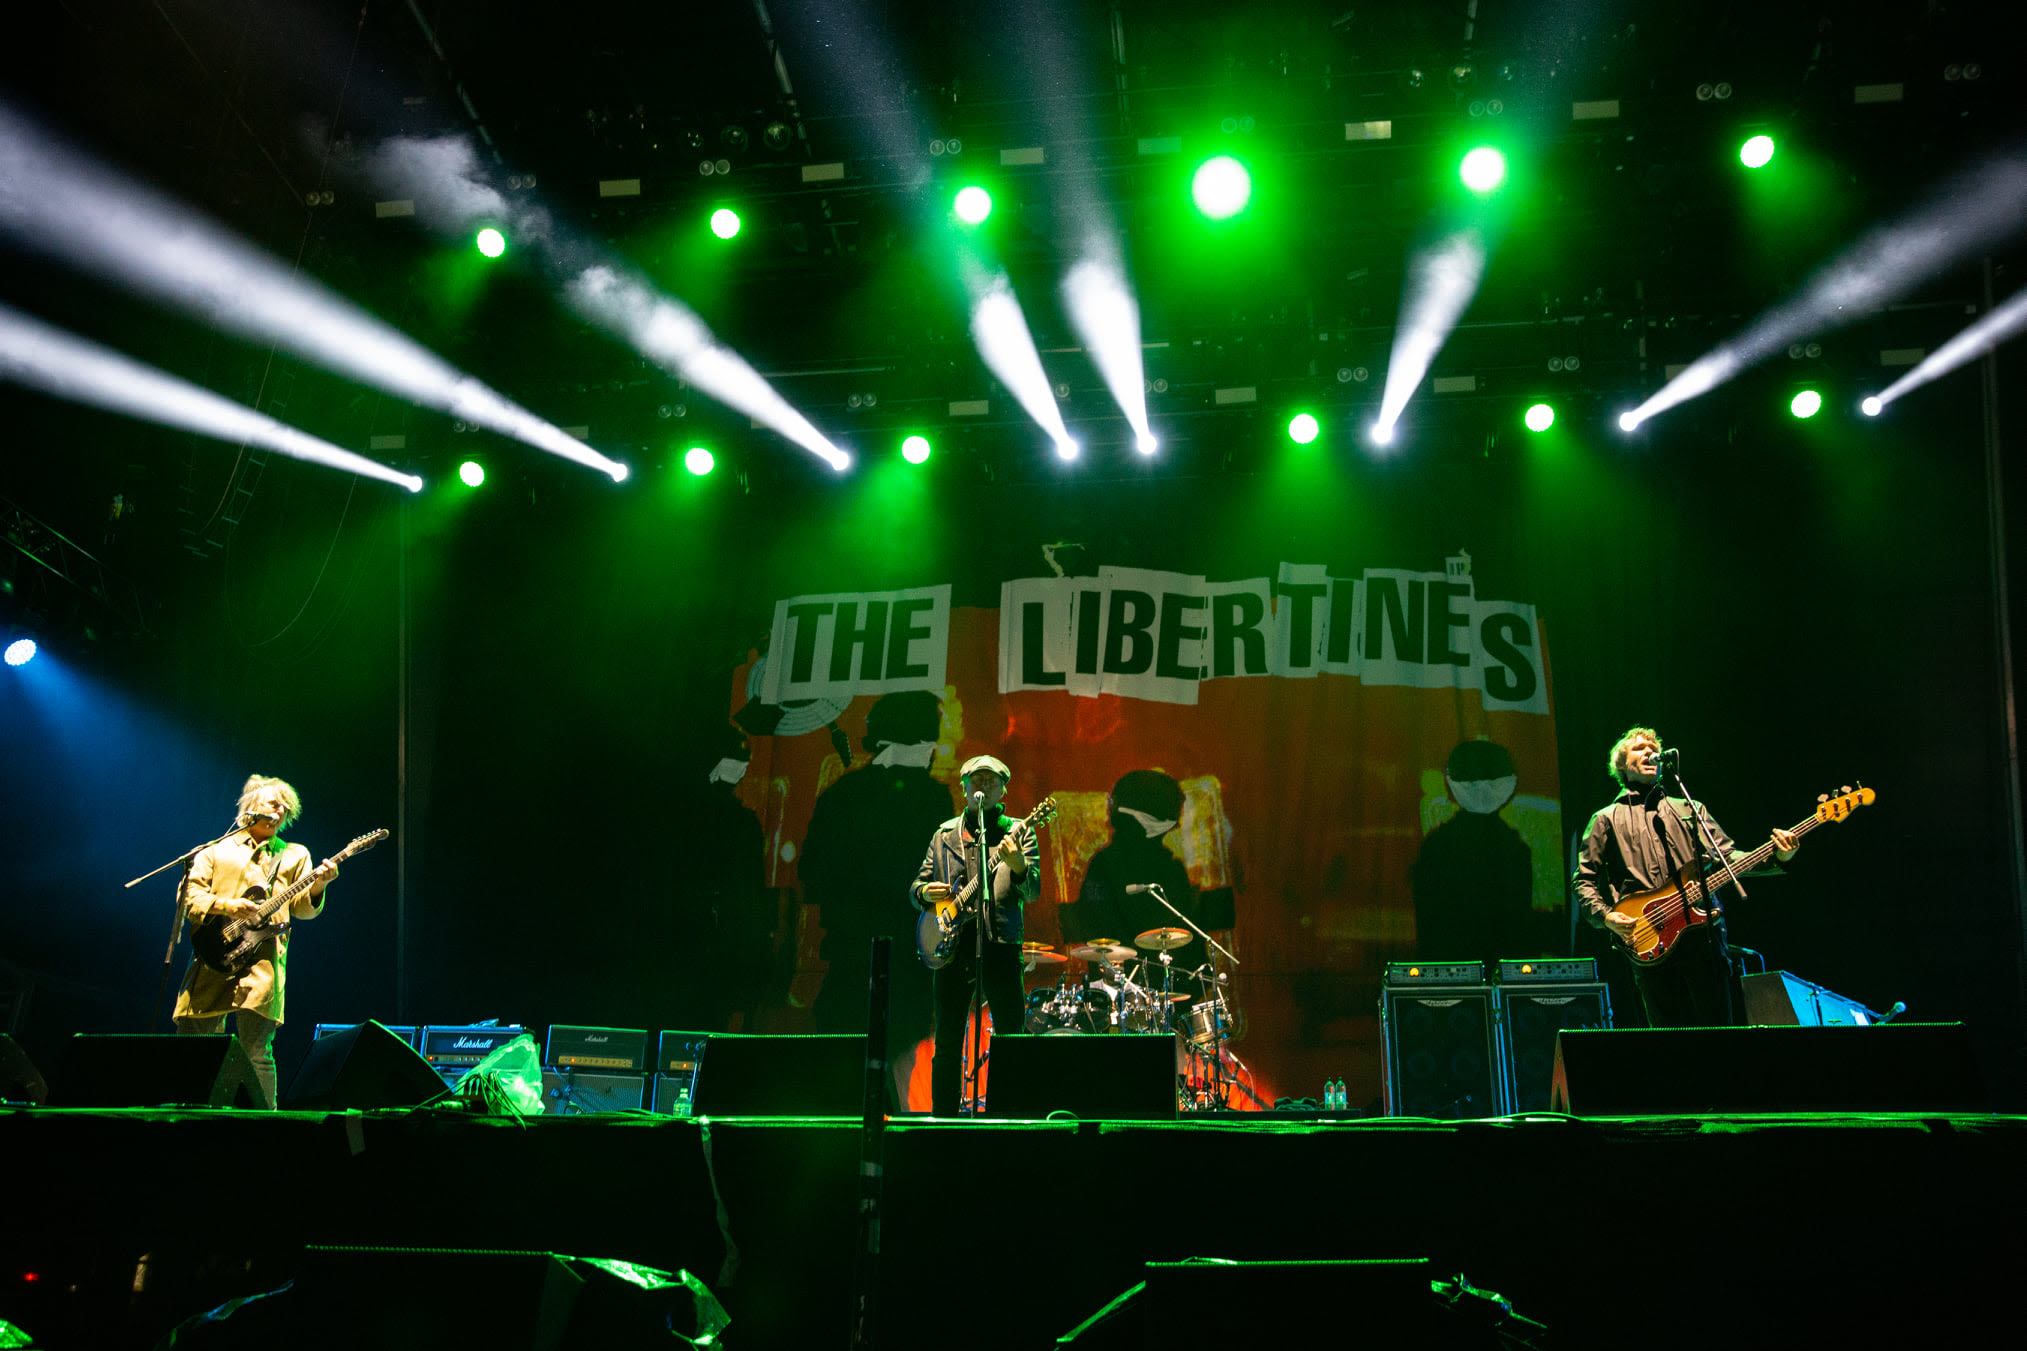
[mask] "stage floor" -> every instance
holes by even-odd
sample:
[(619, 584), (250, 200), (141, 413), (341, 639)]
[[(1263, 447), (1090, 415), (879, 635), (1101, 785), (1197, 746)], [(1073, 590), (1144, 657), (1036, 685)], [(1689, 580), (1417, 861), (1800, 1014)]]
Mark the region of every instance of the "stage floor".
[[(1835, 1337), (1859, 1345), (2010, 1320), (2027, 1204), (2027, 1117), (1928, 1115), (1317, 1121), (1253, 1115), (1161, 1122), (895, 1120), (884, 1133), (885, 1185), (877, 1345), (1044, 1347), (1140, 1279), (1146, 1260), (1419, 1258), (1503, 1294), (1561, 1348)], [(304, 1244), (547, 1250), (693, 1271), (732, 1313), (731, 1347), (844, 1347), (849, 1340), (862, 1132), (857, 1119), (666, 1118), (646, 1114), (505, 1120), (428, 1109), (363, 1113), (17, 1109), (0, 1112), (0, 1155), (7, 1173), (0, 1315), (54, 1345), (148, 1345), (170, 1323), (230, 1296), (273, 1287), (292, 1275)], [(1149, 1313), (1164, 1345), (1187, 1339), (1205, 1312), (1186, 1299)], [(1336, 1320), (1346, 1341), (1377, 1315), (1345, 1306)], [(1259, 1310), (1260, 1345), (1279, 1344), (1275, 1309)], [(132, 1291), (141, 1255), (150, 1255), (148, 1289)]]

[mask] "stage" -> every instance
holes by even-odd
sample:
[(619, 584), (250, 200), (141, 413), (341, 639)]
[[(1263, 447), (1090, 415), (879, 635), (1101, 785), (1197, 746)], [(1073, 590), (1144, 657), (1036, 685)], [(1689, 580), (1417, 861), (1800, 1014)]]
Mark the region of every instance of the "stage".
[[(1433, 1272), (1501, 1293), (1557, 1347), (1836, 1340), (1862, 1344), (2010, 1318), (2027, 1189), (2027, 1117), (1920, 1114), (1328, 1121), (1258, 1114), (1167, 1122), (892, 1120), (883, 1133), (885, 1183), (874, 1345), (1046, 1347), (1143, 1278), (1145, 1261), (1428, 1258)], [(306, 1244), (541, 1250), (691, 1271), (724, 1303), (731, 1347), (847, 1346), (850, 1336), (862, 1128), (855, 1118), (675, 1118), (638, 1114), (517, 1120), (427, 1109), (357, 1113), (36, 1109), (0, 1113), (0, 1155), (9, 1161), (2, 1317), (37, 1335), (36, 1346), (149, 1346), (175, 1321), (295, 1276)], [(1183, 1344), (1220, 1310), (1183, 1296), (1092, 1332), (1079, 1345)], [(1342, 1341), (1398, 1321), (1345, 1287), (1315, 1291)], [(1266, 1346), (1315, 1310), (1284, 1305), (1243, 1312)], [(409, 1283), (429, 1281), (429, 1256), (398, 1261)], [(950, 1242), (960, 1221), (978, 1241)]]

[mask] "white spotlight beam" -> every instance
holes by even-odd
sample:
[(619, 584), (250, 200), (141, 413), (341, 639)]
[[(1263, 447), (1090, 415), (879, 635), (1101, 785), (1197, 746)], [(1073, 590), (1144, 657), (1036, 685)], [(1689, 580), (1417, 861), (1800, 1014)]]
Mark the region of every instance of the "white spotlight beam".
[(2027, 289), (2023, 289), (1964, 329), (1922, 360), (1875, 397), (1881, 409), (1900, 397), (1981, 357), (2027, 326)]
[(1625, 430), (1708, 391), (1791, 344), (1861, 319), (1950, 267), (2014, 233), (2027, 213), (2027, 159), (1998, 160), (1960, 180), (1932, 201), (1898, 222), (1876, 229), (1816, 274), (1800, 293), (1754, 321), (1747, 329), (1697, 360), (1620, 420)]
[(1140, 318), (1136, 300), (1128, 288), (1121, 267), (1094, 253), (1075, 265), (1065, 277), (1062, 288), (1067, 312), (1106, 384), (1136, 435), (1136, 445), (1145, 454), (1156, 448), (1146, 409)]
[(405, 335), (187, 208), (103, 168), (46, 136), (0, 104), (0, 231), (83, 270), (106, 277), (249, 340), (272, 342), (328, 370), (621, 479), (625, 468), (452, 366)]
[(226, 441), (258, 445), (285, 455), (419, 491), (424, 481), (300, 431), (264, 414), (94, 343), (0, 306), (0, 377), (69, 400)]
[(560, 285), (567, 303), (581, 317), (713, 399), (744, 414), (843, 471), (851, 459), (796, 410), (743, 358), (720, 342), (696, 313), (593, 245), (562, 230), (544, 208), (506, 197), (486, 181), (472, 144), (461, 137), (395, 138), (381, 144), (365, 164), (365, 172), (381, 189), (415, 202), (418, 215), (432, 228), (445, 233), (466, 233), (485, 223), (506, 228), (517, 247), (532, 254)]
[(1487, 259), (1483, 240), (1476, 230), (1463, 230), (1420, 254), (1411, 266), (1385, 382), (1380, 412), (1372, 430), (1374, 441), (1389, 444), (1403, 410), (1477, 291)]
[(979, 352), (988, 369), (1006, 386), (1030, 415), (1053, 439), (1060, 459), (1075, 459), (1079, 448), (1068, 432), (1026, 320), (1006, 272), (989, 273), (975, 260), (965, 258), (961, 268), (971, 299), (970, 328)]

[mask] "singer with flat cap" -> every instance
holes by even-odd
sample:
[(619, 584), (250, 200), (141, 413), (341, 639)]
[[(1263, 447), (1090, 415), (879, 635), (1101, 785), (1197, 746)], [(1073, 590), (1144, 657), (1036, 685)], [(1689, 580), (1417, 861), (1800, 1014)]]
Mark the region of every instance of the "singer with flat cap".
[[(1662, 780), (1662, 743), (1653, 728), (1634, 727), (1621, 736), (1611, 750), (1607, 768), (1622, 789), (1614, 800), (1590, 819), (1572, 881), (1577, 900), (1588, 923), (1613, 935), (1623, 949), (1629, 945), (1636, 921), (1612, 910), (1624, 897), (1660, 888), (1699, 858), (1696, 821), (1690, 801), (1667, 793)], [(1656, 965), (1634, 965), (1635, 980), (1650, 1026), (1661, 1028), (1735, 1025), (1742, 1011), (1736, 999), (1722, 914), (1686, 929), (1669, 954)], [(1733, 861), (1745, 856), (1706, 812), (1711, 847)], [(1776, 827), (1771, 833), (1777, 859), (1786, 862), (1799, 849), (1796, 835)], [(1713, 886), (1722, 880), (1721, 871), (1712, 873)]]
[(250, 968), (236, 979), (193, 960), (183, 979), (173, 1014), (178, 1034), (215, 1034), (222, 1031), (227, 1013), (233, 1016), (236, 1034), (272, 1107), (276, 1100), (276, 1075), (272, 1046), (275, 1030), (283, 1020), (285, 969), (291, 923), (315, 918), (323, 911), (323, 891), (338, 869), (330, 861), (313, 869), (310, 851), (301, 844), (284, 842), (278, 833), (299, 818), (303, 806), (296, 790), (282, 779), (255, 774), (247, 779), (238, 803), (237, 831), (198, 853), (192, 861), (184, 902), (184, 917), (193, 923), (228, 921), (258, 911), (258, 902), (245, 898), (254, 886), (270, 897), (309, 876), (315, 880), (291, 902)]
[(962, 1045), (975, 982), (1000, 1031), (1020, 1032), (1025, 1012), (1022, 975), (1023, 907), (1040, 895), (1039, 840), (1032, 829), (1018, 831), (999, 806), (1012, 774), (1004, 762), (987, 754), (966, 760), (960, 775), (966, 806), (964, 813), (936, 828), (909, 896), (917, 909), (962, 893), (973, 875), (978, 852), (977, 822), (985, 820), (984, 846), (992, 883), (981, 898), (985, 928), (981, 970), (975, 921), (967, 917), (959, 929), (948, 962), (934, 973), (935, 1037), (931, 1080), (933, 1112), (938, 1116), (955, 1116), (959, 1109)]

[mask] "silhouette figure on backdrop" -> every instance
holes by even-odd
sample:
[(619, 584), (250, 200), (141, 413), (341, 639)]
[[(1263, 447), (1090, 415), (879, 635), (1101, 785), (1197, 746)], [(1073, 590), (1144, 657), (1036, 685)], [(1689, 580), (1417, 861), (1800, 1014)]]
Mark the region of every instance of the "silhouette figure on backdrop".
[(734, 1011), (751, 1016), (767, 996), (776, 921), (776, 892), (765, 884), (765, 841), (760, 819), (735, 794), (750, 762), (750, 748), (738, 729), (728, 725), (715, 734), (707, 750), (709, 765), (700, 782), (686, 783), (679, 807), (682, 845), (675, 855), (669, 933), (676, 969), (690, 974), (687, 1005), (700, 1013), (704, 1030), (725, 1030)]
[(868, 710), (863, 748), (872, 754), (871, 763), (845, 773), (817, 799), (801, 851), (799, 869), (805, 903), (818, 905), (824, 933), (819, 953), (829, 966), (813, 1008), (816, 1032), (862, 1034), (866, 1031), (871, 939), (884, 935), (895, 939), (890, 967), (889, 1042), (897, 1083), (904, 1085), (913, 1066), (915, 1046), (930, 1033), (931, 976), (914, 954), (915, 912), (906, 899), (921, 862), (922, 842), (953, 814), (950, 789), (930, 776), (941, 720), (940, 698), (931, 691), (907, 691), (885, 694)]
[[(1139, 934), (1158, 928), (1187, 928), (1149, 892), (1128, 892), (1129, 887), (1158, 883), (1167, 901), (1206, 930), (1231, 926), (1229, 899), (1222, 907), (1204, 904), (1214, 896), (1229, 897), (1227, 890), (1200, 897), (1193, 891), (1185, 864), (1161, 842), (1181, 822), (1184, 800), (1182, 786), (1161, 770), (1141, 769), (1124, 773), (1106, 799), (1111, 841), (1090, 858), (1076, 901), (1058, 911), (1066, 944), (1108, 938), (1131, 947)], [(1193, 931), (1187, 944), (1171, 951), (1174, 990), (1199, 999), (1204, 983), (1187, 973), (1200, 969), (1208, 959), (1206, 945)], [(1163, 977), (1158, 959), (1144, 968), (1142, 983), (1158, 989)]]
[(1486, 739), (1460, 743), (1450, 755), (1445, 771), (1446, 785), (1460, 812), (1428, 834), (1410, 871), (1416, 926), (1415, 956), (1424, 961), (1490, 959), (1540, 955), (1549, 948), (1549, 936), (1532, 907), (1532, 853), (1517, 831), (1498, 815), (1517, 790), (1517, 774), (1509, 751)]

